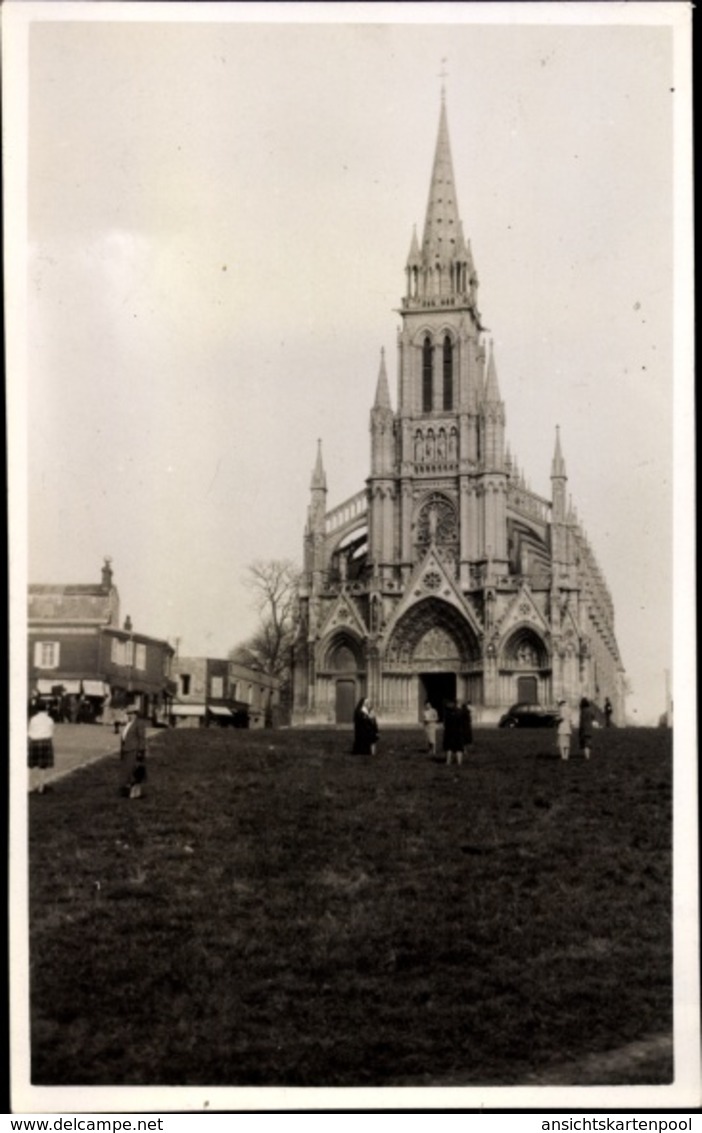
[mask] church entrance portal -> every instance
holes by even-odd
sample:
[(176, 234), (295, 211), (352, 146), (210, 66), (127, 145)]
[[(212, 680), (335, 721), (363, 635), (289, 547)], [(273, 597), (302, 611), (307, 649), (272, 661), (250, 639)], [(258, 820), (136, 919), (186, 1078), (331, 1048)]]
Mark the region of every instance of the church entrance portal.
[(422, 720), (425, 703), (428, 700), (438, 712), (440, 720), (443, 720), (445, 701), (456, 699), (456, 674), (451, 672), (420, 673), (419, 684), (419, 719)]
[(356, 684), (355, 680), (349, 679), (343, 679), (336, 682), (336, 723), (341, 724), (352, 723), (356, 698)]

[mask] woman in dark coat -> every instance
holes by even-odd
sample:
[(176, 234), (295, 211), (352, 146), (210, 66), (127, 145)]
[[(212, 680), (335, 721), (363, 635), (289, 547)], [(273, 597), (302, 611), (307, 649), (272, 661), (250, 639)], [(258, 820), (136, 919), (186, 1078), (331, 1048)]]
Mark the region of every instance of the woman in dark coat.
[(353, 754), (373, 754), (378, 735), (378, 729), (376, 719), (371, 713), (369, 700), (363, 696), (359, 702), (354, 713), (354, 735)]
[(445, 706), (442, 750), (446, 753), (446, 763), (451, 765), (454, 754), (458, 765), (462, 764), (464, 741), (464, 725), (462, 713), (454, 701), (448, 701)]
[(589, 701), (586, 697), (582, 697), (580, 704), (579, 731), (579, 742), (580, 748), (586, 760), (590, 758), (594, 726), (594, 713)]
[(127, 762), (129, 769), (129, 776), (125, 785), (121, 788), (120, 793), (131, 799), (143, 798), (144, 786), (147, 777), (146, 768), (146, 735), (144, 723), (139, 714), (139, 708), (137, 704), (133, 704), (126, 707), (127, 723), (123, 731), (121, 741), (120, 759)]
[(463, 754), (467, 754), (466, 748), (470, 746), (473, 742), (472, 721), (472, 714), (469, 702), (465, 702), (462, 706), (461, 711), (463, 730)]

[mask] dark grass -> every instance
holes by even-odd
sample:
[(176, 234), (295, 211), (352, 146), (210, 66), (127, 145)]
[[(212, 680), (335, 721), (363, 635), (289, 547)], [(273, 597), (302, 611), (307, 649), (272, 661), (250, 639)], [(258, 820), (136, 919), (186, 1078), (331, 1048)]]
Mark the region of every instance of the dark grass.
[[(107, 759), (62, 781), (46, 797), (30, 797), (32, 1076), (36, 1084), (377, 1086), (404, 1084), (514, 1084), (544, 1070), (671, 1030), (671, 737), (666, 730), (614, 729), (597, 733), (593, 761), (555, 759), (552, 732), (478, 731), (473, 754), (460, 770), (424, 755), (419, 731), (387, 732), (377, 758), (350, 756), (350, 733), (329, 730), (268, 732), (211, 731), (161, 733), (152, 745), (147, 798), (134, 802), (118, 797), (119, 765)], [(651, 1068), (651, 1083), (671, 1080), (666, 1061)]]

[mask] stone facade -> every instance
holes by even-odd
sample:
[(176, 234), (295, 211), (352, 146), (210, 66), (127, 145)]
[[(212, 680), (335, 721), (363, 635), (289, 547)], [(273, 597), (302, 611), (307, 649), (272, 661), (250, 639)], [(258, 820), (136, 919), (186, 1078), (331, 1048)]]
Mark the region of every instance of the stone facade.
[(624, 674), (614, 632), (613, 602), (586, 536), (566, 495), (567, 475), (557, 429), (548, 499), (530, 490), (505, 441), (505, 410), (500, 394), (495, 357), (478, 309), (478, 276), (458, 213), (445, 105), (443, 100), (422, 244), (412, 235), (398, 339), (398, 405), (392, 409), (384, 353), (381, 358), (375, 403), (370, 413), (371, 467), (364, 491), (330, 510), (320, 444), (312, 477), (299, 601), (300, 627), (294, 658), (294, 723), (346, 723), (359, 696), (368, 695), (384, 723), (416, 723), (427, 698), (440, 710), (445, 699), (470, 700), (477, 722), (495, 722), (508, 706), (520, 700), (550, 704), (563, 696), (574, 706), (584, 694), (600, 706), (608, 696), (614, 707), (614, 722), (623, 720)]

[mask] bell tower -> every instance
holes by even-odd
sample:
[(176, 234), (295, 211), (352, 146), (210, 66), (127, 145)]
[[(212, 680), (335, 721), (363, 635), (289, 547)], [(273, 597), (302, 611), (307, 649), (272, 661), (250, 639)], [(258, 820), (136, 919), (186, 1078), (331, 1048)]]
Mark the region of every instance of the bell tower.
[(406, 287), (400, 310), (402, 325), (399, 335), (398, 427), (397, 433), (400, 474), (400, 558), (405, 571), (412, 558), (412, 502), (424, 482), (452, 498), (458, 516), (459, 576), (462, 588), (469, 587), (471, 565), (482, 561), (506, 564), (504, 521), (507, 478), (504, 455), (504, 406), (500, 398), (493, 355), (488, 350), (478, 304), (478, 278), (470, 244), (465, 237), (458, 206), (444, 92), (442, 92), (438, 132), (421, 244), (414, 229), (405, 269)]

